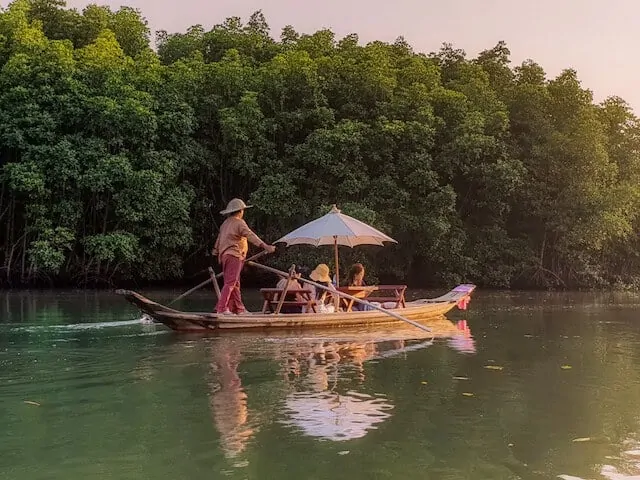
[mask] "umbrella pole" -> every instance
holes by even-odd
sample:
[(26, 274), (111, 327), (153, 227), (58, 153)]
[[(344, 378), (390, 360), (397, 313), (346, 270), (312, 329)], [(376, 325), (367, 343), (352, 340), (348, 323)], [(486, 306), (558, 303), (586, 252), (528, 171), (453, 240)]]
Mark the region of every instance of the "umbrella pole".
[[(339, 260), (337, 240), (337, 236), (334, 236), (334, 245), (335, 265), (336, 287), (337, 289), (340, 283), (339, 278)], [(339, 309), (340, 301), (336, 295), (334, 298), (334, 306), (336, 313)]]
[(334, 236), (334, 245), (335, 265), (336, 285), (336, 287), (338, 287), (340, 282), (339, 281), (339, 260), (338, 251), (337, 236)]

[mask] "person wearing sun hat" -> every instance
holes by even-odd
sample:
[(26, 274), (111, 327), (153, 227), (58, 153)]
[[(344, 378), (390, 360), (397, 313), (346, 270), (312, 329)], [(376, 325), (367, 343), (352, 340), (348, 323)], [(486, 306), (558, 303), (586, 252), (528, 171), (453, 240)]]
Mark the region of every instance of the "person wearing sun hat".
[(331, 282), (330, 275), (330, 271), (329, 267), (325, 264), (320, 264), (310, 273), (309, 278), (317, 283), (323, 284), (324, 286), (328, 286)]
[[(309, 278), (313, 281), (330, 289), (335, 290), (330, 277), (330, 268), (325, 264), (320, 264), (310, 273)], [(318, 311), (320, 313), (330, 313), (335, 311), (335, 305), (325, 303), (327, 295), (331, 295), (325, 290), (319, 289), (312, 285), (308, 286), (313, 289), (312, 294), (312, 298), (316, 298)]]
[(239, 199), (234, 197), (228, 204), (226, 208), (219, 213), (229, 216), (222, 224), (212, 252), (222, 266), (224, 282), (216, 308), (216, 312), (220, 314), (240, 314), (246, 312), (240, 293), (240, 275), (248, 249), (248, 241), (272, 254), (275, 250), (275, 246), (269, 245), (262, 241), (248, 226), (243, 218), (245, 209), (252, 208)]

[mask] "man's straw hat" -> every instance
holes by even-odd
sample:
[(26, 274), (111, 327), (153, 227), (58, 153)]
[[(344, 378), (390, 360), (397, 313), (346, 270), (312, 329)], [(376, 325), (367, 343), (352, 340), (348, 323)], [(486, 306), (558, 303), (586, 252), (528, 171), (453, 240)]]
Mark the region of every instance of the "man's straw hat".
[(234, 198), (228, 202), (227, 208), (219, 212), (221, 213), (219, 214), (226, 215), (240, 211), (252, 207), (252, 205), (246, 205), (242, 199)]

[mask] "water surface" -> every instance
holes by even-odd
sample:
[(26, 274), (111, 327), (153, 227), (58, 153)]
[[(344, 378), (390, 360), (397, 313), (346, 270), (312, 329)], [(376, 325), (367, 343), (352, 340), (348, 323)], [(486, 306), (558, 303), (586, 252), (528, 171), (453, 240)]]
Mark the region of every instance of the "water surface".
[[(546, 294), (476, 292), (467, 312), (456, 312), (433, 324), (438, 334), (432, 341), (414, 327), (320, 332), (301, 335), (228, 334), (208, 337), (176, 334), (161, 326), (140, 324), (138, 312), (119, 297), (108, 293), (22, 292), (0, 293), (0, 479), (55, 479), (364, 479), (408, 478), (425, 479), (640, 479), (640, 298), (624, 294)], [(178, 304), (181, 309), (212, 309), (213, 299), (201, 292)], [(166, 302), (181, 292), (147, 292), (151, 298)], [(248, 304), (255, 306), (258, 296), (248, 296)]]

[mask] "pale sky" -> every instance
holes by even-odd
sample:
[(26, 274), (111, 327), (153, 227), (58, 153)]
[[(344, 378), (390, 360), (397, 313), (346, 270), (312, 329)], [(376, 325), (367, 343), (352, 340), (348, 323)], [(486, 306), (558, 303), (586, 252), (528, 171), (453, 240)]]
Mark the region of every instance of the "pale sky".
[[(339, 38), (350, 33), (358, 33), (362, 43), (374, 40), (392, 41), (402, 34), (416, 51), (427, 53), (438, 49), (443, 42), (448, 42), (474, 56), (482, 50), (493, 47), (500, 39), (507, 42), (514, 65), (530, 58), (541, 64), (549, 76), (557, 75), (563, 68), (575, 67), (584, 86), (592, 90), (597, 102), (611, 95), (620, 95), (640, 112), (640, 65), (636, 49), (640, 44), (640, 0), (343, 0), (97, 0), (91, 1), (69, 0), (67, 5), (80, 8), (90, 3), (107, 4), (116, 10), (121, 4), (141, 9), (152, 30), (183, 31), (191, 25), (201, 24), (207, 29), (230, 16), (239, 16), (245, 21), (255, 10), (262, 9), (276, 39), (284, 25), (290, 24), (300, 33), (311, 33), (322, 28), (331, 28)], [(7, 0), (0, 0), (0, 4), (7, 5)]]

